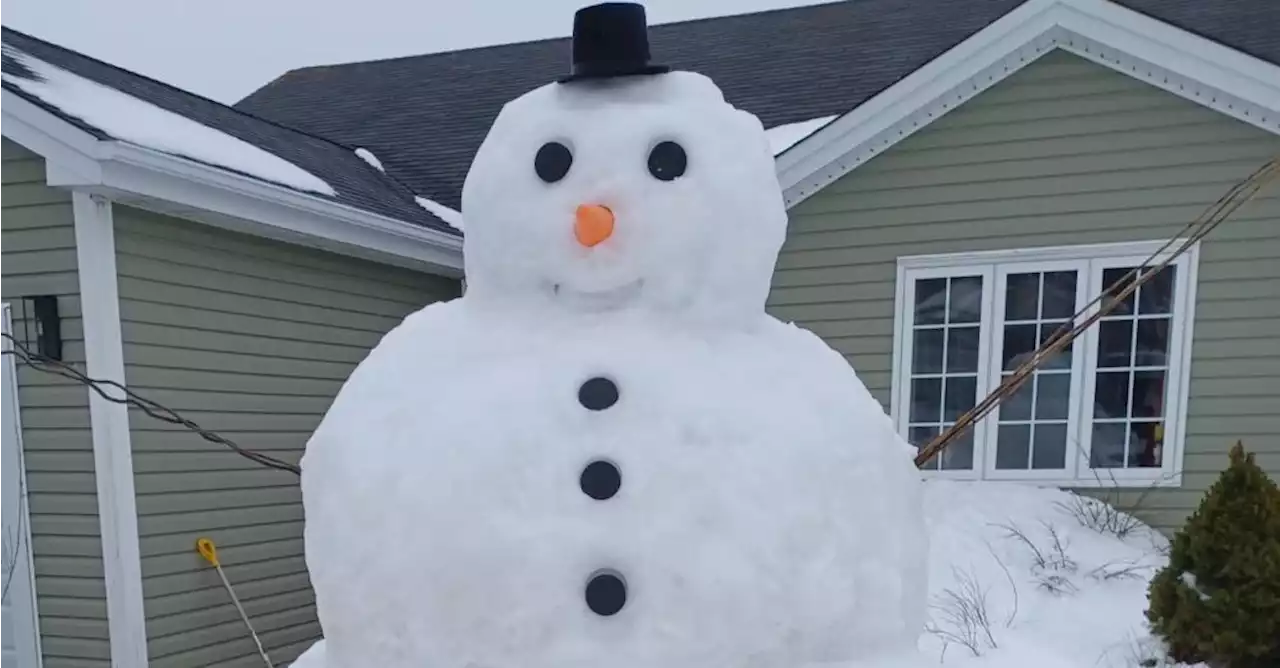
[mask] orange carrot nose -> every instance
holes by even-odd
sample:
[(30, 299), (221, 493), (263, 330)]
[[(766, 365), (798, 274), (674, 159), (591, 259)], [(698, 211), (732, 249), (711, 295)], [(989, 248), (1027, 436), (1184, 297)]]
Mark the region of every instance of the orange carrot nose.
[(600, 205), (584, 205), (577, 206), (574, 232), (578, 242), (587, 247), (593, 247), (609, 238), (614, 231), (615, 219), (613, 212), (607, 207)]

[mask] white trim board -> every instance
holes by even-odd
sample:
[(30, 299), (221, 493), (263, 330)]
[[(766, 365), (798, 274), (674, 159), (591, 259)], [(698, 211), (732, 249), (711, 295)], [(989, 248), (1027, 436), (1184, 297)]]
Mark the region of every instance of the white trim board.
[[(41, 668), (43, 664), (39, 626), (38, 600), (36, 596), (30, 515), (24, 458), (19, 391), (17, 380), (16, 357), (7, 353), (0, 362), (3, 366), (3, 452), (4, 536), (6, 552), (5, 558), (14, 560), (7, 567), (14, 569), (4, 575), (8, 578), (3, 605), (6, 625), (4, 661), (13, 660), (24, 668)], [(5, 301), (0, 315), (4, 334), (13, 335), (11, 305)], [(5, 338), (0, 345), (6, 353), (12, 352), (12, 342)], [(10, 548), (10, 539), (17, 542)]]
[(1062, 49), (1275, 134), (1280, 134), (1280, 67), (1105, 0), (1030, 0), (861, 105), (814, 132), (777, 159), (777, 170), (788, 208), (793, 207), (917, 131), (1051, 51)]
[(448, 276), (462, 275), (461, 237), (409, 223), (171, 154), (116, 140), (101, 140), (9, 90), (3, 90), (3, 135), (45, 157), (47, 185), (102, 195), (119, 202), (190, 218), (199, 222)]
[[(112, 402), (86, 387), (88, 393), (100, 526), (112, 666), (147, 666), (147, 649), (139, 538), (128, 409), (125, 404)], [(125, 377), (111, 202), (101, 196), (77, 191), (72, 196), (87, 376), (124, 385)]]

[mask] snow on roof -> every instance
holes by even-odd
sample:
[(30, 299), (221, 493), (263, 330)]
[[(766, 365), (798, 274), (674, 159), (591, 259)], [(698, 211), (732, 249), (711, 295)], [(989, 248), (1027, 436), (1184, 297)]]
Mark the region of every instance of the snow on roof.
[(335, 190), (320, 178), (275, 155), (232, 136), (109, 87), (97, 83), (6, 46), (6, 51), (36, 76), (37, 80), (4, 74), (3, 79), (70, 116), (78, 118), (116, 139), (230, 169), (268, 181), (301, 190), (335, 196)]
[(419, 196), (415, 196), (415, 200), (418, 205), (446, 223), (458, 230), (462, 232), (463, 226), (463, 221), (462, 214), (458, 211), (450, 208), (432, 200)]
[(354, 152), (359, 157), (371, 166), (381, 172), (385, 173), (385, 169), (380, 161), (372, 152), (364, 148), (356, 148)]
[(781, 125), (766, 130), (766, 135), (769, 141), (774, 155), (778, 155), (836, 118), (836, 114), (799, 122)]

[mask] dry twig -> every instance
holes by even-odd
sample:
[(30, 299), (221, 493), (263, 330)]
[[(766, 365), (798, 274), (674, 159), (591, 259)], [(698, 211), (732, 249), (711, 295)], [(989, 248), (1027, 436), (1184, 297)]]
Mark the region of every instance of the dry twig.
[(960, 571), (953, 568), (953, 574), (959, 585), (955, 588), (945, 588), (932, 606), (942, 618), (943, 625), (931, 623), (925, 628), (927, 632), (939, 638), (945, 645), (958, 644), (968, 649), (974, 657), (980, 656), (985, 649), (993, 649), (998, 647), (991, 628), (992, 622), (987, 609), (987, 590), (980, 585), (973, 573)]

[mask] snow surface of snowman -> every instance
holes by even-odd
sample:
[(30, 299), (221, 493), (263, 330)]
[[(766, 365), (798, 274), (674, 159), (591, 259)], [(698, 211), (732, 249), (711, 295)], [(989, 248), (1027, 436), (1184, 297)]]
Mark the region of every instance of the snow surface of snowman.
[(766, 137), (756, 117), (731, 107), (711, 80), (692, 72), (542, 86), (504, 106), (475, 159), (464, 188), (466, 296), (416, 311), (384, 338), (352, 374), (308, 445), (302, 464), (307, 559), (325, 638), (302, 662), (329, 668), (398, 667), (463, 668), (789, 668), (817, 664), (846, 665), (913, 648), (924, 621), (926, 544), (913, 451), (842, 357), (809, 331), (773, 319), (763, 309), (787, 220)]

